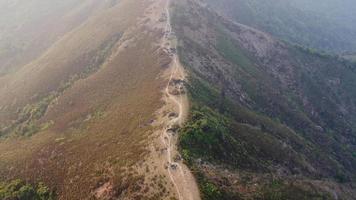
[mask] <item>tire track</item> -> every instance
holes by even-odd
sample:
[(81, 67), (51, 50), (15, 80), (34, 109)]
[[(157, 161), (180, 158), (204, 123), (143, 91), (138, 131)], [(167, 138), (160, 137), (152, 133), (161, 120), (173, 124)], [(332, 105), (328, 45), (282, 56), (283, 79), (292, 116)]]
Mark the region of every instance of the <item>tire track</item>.
[[(178, 109), (177, 116), (174, 116), (174, 118), (169, 118), (161, 136), (162, 143), (166, 146), (168, 167), (167, 169), (169, 177), (175, 188), (179, 200), (193, 200), (200, 199), (198, 191), (195, 191), (195, 196), (199, 196), (194, 198), (192, 190), (189, 186), (190, 181), (195, 179), (186, 176), (192, 176), (187, 168), (181, 164), (172, 160), (172, 152), (175, 152), (175, 145), (172, 131), (171, 131), (173, 127), (182, 125), (184, 116), (183, 113), (185, 108), (184, 106), (182, 94), (179, 92), (177, 96), (170, 93), (170, 87), (176, 87), (174, 80), (177, 76), (181, 82), (184, 78), (184, 74), (177, 55), (175, 51), (173, 53), (171, 49), (176, 49), (176, 46), (172, 46), (171, 39), (173, 34), (172, 27), (170, 21), (170, 13), (169, 9), (170, 5), (170, 0), (167, 0), (165, 9), (166, 15), (166, 19), (165, 32), (162, 46), (172, 58), (171, 67), (171, 71), (164, 95), (165, 101), (167, 103), (171, 101)], [(168, 43), (168, 47), (164, 45)], [(194, 188), (197, 190), (197, 187), (192, 187)], [(194, 181), (194, 186), (196, 186)]]

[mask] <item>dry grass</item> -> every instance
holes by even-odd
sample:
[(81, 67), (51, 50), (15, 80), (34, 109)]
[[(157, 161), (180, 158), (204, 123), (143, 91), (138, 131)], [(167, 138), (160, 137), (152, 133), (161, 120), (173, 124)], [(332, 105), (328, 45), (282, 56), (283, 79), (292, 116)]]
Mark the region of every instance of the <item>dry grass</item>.
[[(38, 98), (59, 87), (61, 83), (75, 74), (82, 72), (91, 62), (90, 53), (99, 51), (103, 43), (118, 34), (122, 35), (99, 70), (84, 79), (80, 79), (74, 83), (59, 96), (51, 105), (40, 122), (53, 121), (53, 126), (44, 132), (38, 133), (30, 138), (10, 138), (5, 141), (0, 141), (0, 179), (22, 178), (32, 182), (43, 181), (58, 191), (59, 199), (83, 199), (94, 198), (100, 188), (106, 187), (105, 192), (99, 192), (101, 197), (108, 199), (114, 196), (124, 195), (128, 198), (140, 198), (146, 191), (144, 177), (138, 171), (138, 166), (143, 163), (148, 153), (148, 145), (151, 140), (153, 129), (150, 123), (154, 116), (155, 111), (162, 106), (161, 92), (165, 84), (164, 80), (160, 77), (162, 70), (162, 55), (157, 47), (162, 32), (155, 28), (150, 29), (142, 24), (142, 14), (151, 2), (142, 0), (122, 0), (117, 5), (95, 15), (82, 25), (66, 35), (50, 48), (42, 57), (8, 77), (8, 86), (0, 89), (0, 106), (4, 108), (0, 119), (0, 123), (7, 123), (16, 116), (13, 111), (20, 107), (32, 102), (36, 102)], [(170, 193), (161, 187), (164, 193)], [(161, 184), (166, 184), (163, 180)]]

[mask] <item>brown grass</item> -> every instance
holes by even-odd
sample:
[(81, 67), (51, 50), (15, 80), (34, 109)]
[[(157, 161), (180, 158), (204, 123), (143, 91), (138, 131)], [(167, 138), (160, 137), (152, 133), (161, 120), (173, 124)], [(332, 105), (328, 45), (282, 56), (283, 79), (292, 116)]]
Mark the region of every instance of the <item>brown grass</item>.
[(0, 116), (0, 123), (7, 123), (17, 116), (13, 113), (17, 108), (38, 100), (37, 98), (57, 89), (63, 81), (84, 70), (91, 60), (88, 56), (90, 52), (96, 52), (100, 50), (100, 45), (117, 34), (122, 34), (121, 39), (117, 42), (112, 51), (98, 71), (83, 79), (78, 80), (59, 97), (50, 107), (41, 121), (53, 121), (54, 125), (44, 132), (38, 133), (30, 138), (12, 138), (0, 142), (0, 179), (22, 178), (32, 182), (43, 181), (57, 191), (60, 199), (83, 199), (94, 198), (96, 190), (104, 186), (110, 186), (110, 194), (107, 198), (123, 194), (138, 198), (143, 188), (143, 177), (137, 171), (137, 164), (144, 160), (148, 152), (147, 147), (153, 130), (149, 123), (154, 117), (155, 111), (162, 106), (161, 97), (161, 91), (165, 84), (160, 76), (162, 59), (157, 46), (158, 41), (162, 33), (155, 29), (148, 29), (138, 22), (150, 2), (142, 0), (122, 0), (117, 5), (95, 15), (82, 25), (66, 35), (50, 48), (41, 58), (19, 70), (8, 78), (8, 86), (0, 89), (0, 106), (6, 106), (2, 113), (7, 113)]

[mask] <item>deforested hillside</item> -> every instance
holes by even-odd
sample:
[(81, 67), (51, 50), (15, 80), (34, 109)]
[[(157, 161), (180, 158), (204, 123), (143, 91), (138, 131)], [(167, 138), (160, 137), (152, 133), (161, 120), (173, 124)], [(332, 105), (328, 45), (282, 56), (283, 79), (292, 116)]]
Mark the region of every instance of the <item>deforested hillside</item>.
[(218, 10), (220, 14), (230, 18), (232, 20), (258, 29), (269, 33), (279, 38), (287, 41), (323, 51), (334, 53), (356, 52), (356, 44), (354, 39), (356, 36), (356, 28), (355, 23), (356, 17), (354, 14), (356, 7), (355, 1), (351, 0), (270, 0), (223, 0), (219, 1), (213, 0), (206, 0), (207, 4), (213, 9)]
[(193, 0), (175, 2), (173, 20), (174, 29), (178, 38), (178, 50), (181, 61), (189, 73), (188, 89), (192, 105), (189, 120), (180, 131), (180, 150), (186, 162), (194, 171), (204, 199), (354, 199), (355, 193), (356, 155), (355, 105), (356, 89), (356, 66), (340, 58), (317, 53), (301, 47), (282, 42), (267, 34), (241, 24), (234, 23), (220, 16), (204, 4)]

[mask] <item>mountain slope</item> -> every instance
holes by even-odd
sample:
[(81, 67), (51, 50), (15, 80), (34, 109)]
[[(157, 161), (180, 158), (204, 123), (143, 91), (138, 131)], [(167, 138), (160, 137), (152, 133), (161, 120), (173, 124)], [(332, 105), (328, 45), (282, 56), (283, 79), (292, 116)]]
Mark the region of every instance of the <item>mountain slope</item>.
[[(175, 29), (179, 42), (179, 54), (183, 63), (191, 73), (189, 87), (193, 106), (190, 118), (187, 124), (181, 131), (181, 152), (193, 168), (201, 172), (197, 174), (205, 199), (246, 199), (253, 198), (262, 199), (271, 198), (274, 193), (278, 194), (280, 199), (296, 199), (339, 198), (352, 199), (354, 189), (351, 182), (355, 182), (355, 114), (355, 65), (336, 58), (315, 53), (278, 41), (269, 35), (241, 24), (236, 24), (219, 16), (197, 1), (187, 1), (176, 2), (174, 21)], [(225, 171), (230, 168), (230, 173)]]
[(100, 11), (113, 5), (114, 1), (110, 3), (103, 1), (87, 1), (84, 3), (80, 1), (70, 0), (46, 2), (36, 0), (24, 1), (18, 0), (10, 2), (3, 0), (0, 3), (0, 22), (1, 26), (0, 33), (0, 75), (15, 71), (23, 65), (40, 56), (45, 51), (55, 42), (64, 35), (79, 26), (91, 16)]
[[(55, 0), (50, 3), (37, 0), (0, 1), (0, 39), (0, 127), (0, 198), (41, 199), (162, 199), (194, 200), (205, 199), (353, 199), (355, 195), (356, 153), (356, 80), (355, 65), (338, 57), (330, 56), (282, 42), (268, 34), (245, 25), (233, 22), (217, 14), (215, 9), (199, 0), (168, 1), (164, 0), (107, 0), (103, 1)], [(14, 18), (16, 26), (6, 19)]]
[(313, 1), (303, 0), (288, 0), (284, 1), (278, 0), (267, 1), (261, 0), (224, 0), (220, 1), (208, 0), (206, 2), (212, 7), (210, 8), (217, 10), (224, 15), (235, 21), (258, 29), (269, 33), (283, 40), (323, 51), (334, 53), (355, 52), (356, 48), (356, 44), (353, 39), (356, 35), (356, 26), (353, 24), (356, 19), (354, 12), (356, 5), (354, 1), (346, 0), (317, 0)]
[[(0, 181), (8, 181), (9, 185), (1, 183), (1, 187), (18, 183), (13, 179), (21, 179), (35, 186), (42, 182), (57, 194), (58, 199), (158, 199), (167, 199), (178, 198), (178, 192), (169, 176), (167, 168), (172, 167), (165, 160), (166, 151), (160, 137), (164, 128), (163, 117), (161, 122), (160, 110), (166, 115), (171, 110), (164, 110), (164, 91), (168, 81), (166, 74), (170, 72), (172, 58), (163, 45), (167, 24), (166, 1), (125, 0), (117, 1), (68, 1), (68, 5), (79, 7), (70, 10), (68, 15), (80, 15), (81, 23), (74, 24), (72, 29), (57, 34), (56, 39), (50, 38), (45, 50), (40, 50), (23, 65), (11, 66), (17, 69), (0, 77), (0, 161)], [(61, 25), (72, 26), (71, 22), (59, 21)], [(28, 2), (31, 6), (36, 7), (40, 1)], [(35, 35), (41, 38), (41, 34), (35, 31)], [(47, 22), (35, 22), (41, 25)]]

